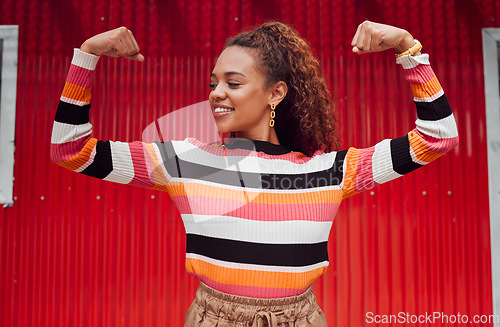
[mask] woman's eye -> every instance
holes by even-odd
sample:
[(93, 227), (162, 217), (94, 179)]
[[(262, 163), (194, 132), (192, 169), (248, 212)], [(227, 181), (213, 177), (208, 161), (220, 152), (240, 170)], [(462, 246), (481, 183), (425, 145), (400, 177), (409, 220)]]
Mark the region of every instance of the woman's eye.
[[(227, 85), (231, 88), (236, 88), (242, 85), (238, 83), (227, 83)], [(207, 85), (213, 90), (215, 90), (218, 84), (214, 83), (211, 83)]]

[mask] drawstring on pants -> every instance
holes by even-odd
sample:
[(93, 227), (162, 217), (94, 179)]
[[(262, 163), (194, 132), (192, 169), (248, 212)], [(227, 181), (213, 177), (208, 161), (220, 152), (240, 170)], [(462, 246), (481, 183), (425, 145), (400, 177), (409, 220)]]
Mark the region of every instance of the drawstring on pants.
[(257, 312), (252, 323), (252, 326), (260, 327), (264, 327), (266, 322), (268, 327), (277, 327), (278, 325), (277, 319), (276, 315), (280, 315), (285, 314), (282, 312), (276, 313), (268, 311), (261, 311)]

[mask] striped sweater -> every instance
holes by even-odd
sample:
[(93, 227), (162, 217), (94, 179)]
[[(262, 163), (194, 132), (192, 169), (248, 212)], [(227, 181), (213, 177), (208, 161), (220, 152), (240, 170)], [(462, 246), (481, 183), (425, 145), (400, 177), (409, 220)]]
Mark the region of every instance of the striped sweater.
[(417, 111), (416, 128), (403, 137), (384, 140), (369, 148), (363, 149), (350, 148), (342, 151), (326, 153), (317, 150), (311, 157), (262, 141), (237, 140), (225, 146), (210, 144), (191, 138), (179, 141), (145, 143), (141, 142), (128, 143), (98, 140), (91, 136), (92, 128), (89, 119), (91, 78), (99, 58), (76, 49), (56, 114), (51, 142), (51, 155), (54, 162), (73, 171), (109, 181), (167, 191), (179, 209), (187, 233), (186, 268), (188, 272), (219, 291), (242, 296), (269, 298), (293, 296), (304, 292), (328, 267), (327, 241), (334, 218), (343, 199), (406, 174), (436, 159), (457, 145), (458, 135), (454, 117), (448, 102), (425, 54), (416, 57), (406, 56), (397, 59), (412, 90)]

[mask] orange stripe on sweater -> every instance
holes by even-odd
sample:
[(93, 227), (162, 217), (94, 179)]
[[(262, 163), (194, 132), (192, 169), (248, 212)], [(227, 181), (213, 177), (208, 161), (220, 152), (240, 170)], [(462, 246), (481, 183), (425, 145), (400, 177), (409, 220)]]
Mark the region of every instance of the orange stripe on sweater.
[(412, 94), (413, 92), (414, 97), (425, 98), (431, 97), (440, 91), (442, 88), (436, 76), (435, 76), (426, 83), (422, 84), (411, 84)]
[(58, 163), (58, 165), (71, 170), (76, 170), (88, 161), (93, 150), (96, 145), (98, 140), (94, 138), (91, 138), (85, 145), (80, 152), (71, 158), (65, 161)]
[(186, 269), (189, 273), (193, 273), (205, 276), (220, 283), (232, 285), (262, 287), (281, 288), (302, 289), (307, 287), (326, 271), (327, 267), (322, 267), (306, 272), (295, 273), (285, 272), (277, 272), (263, 271), (240, 269), (221, 267), (198, 259), (186, 258)]
[(430, 151), (427, 147), (423, 138), (413, 131), (411, 131), (408, 136), (410, 145), (414, 152), (418, 160), (426, 162), (430, 162), (438, 158), (444, 154), (442, 153), (437, 153)]
[(346, 164), (347, 162), (346, 168), (346, 172), (344, 178), (344, 183), (343, 187), (344, 193), (344, 198), (346, 198), (358, 193), (359, 192), (355, 192), (355, 178), (356, 178), (358, 162), (360, 150), (355, 148), (350, 148), (347, 153), (345, 158)]
[(144, 148), (150, 160), (150, 165), (151, 165), (150, 169), (153, 170), (149, 173), (151, 174), (150, 179), (154, 183), (160, 185), (167, 185), (168, 183), (168, 179), (164, 173), (163, 169), (161, 166), (159, 161), (154, 147), (153, 144), (144, 143)]
[(152, 190), (156, 190), (164, 192), (167, 192), (167, 194), (169, 189), (168, 185), (163, 185), (159, 184), (157, 185), (156, 185), (151, 188)]
[(62, 93), (62, 96), (75, 100), (83, 102), (89, 102), (91, 98), (91, 89), (89, 88), (83, 88), (83, 87), (66, 82)]
[(207, 196), (215, 198), (220, 198), (246, 202), (250, 199), (253, 203), (276, 204), (300, 204), (323, 203), (340, 203), (342, 199), (341, 191), (332, 191), (332, 190), (313, 192), (289, 193), (266, 193), (264, 189), (260, 192), (253, 192), (246, 190), (241, 190), (230, 189), (192, 182), (188, 183), (182, 182), (170, 182), (169, 187), (169, 192), (170, 196)]

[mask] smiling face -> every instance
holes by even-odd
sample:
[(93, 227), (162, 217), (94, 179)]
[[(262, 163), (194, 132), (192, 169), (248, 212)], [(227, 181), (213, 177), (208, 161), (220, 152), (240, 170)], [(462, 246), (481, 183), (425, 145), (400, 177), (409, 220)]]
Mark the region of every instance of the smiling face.
[(218, 131), (222, 133), (235, 132), (237, 137), (259, 140), (270, 141), (270, 134), (274, 133), (274, 129), (269, 126), (271, 108), (270, 107), (271, 102), (279, 103), (276, 99), (276, 86), (266, 87), (266, 76), (257, 68), (252, 50), (237, 46), (230, 46), (223, 51), (218, 59), (211, 75), (211, 92), (209, 98)]

